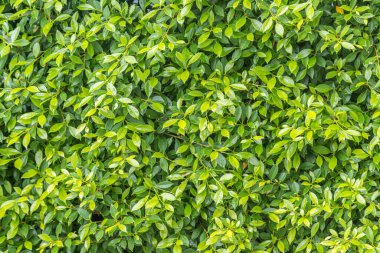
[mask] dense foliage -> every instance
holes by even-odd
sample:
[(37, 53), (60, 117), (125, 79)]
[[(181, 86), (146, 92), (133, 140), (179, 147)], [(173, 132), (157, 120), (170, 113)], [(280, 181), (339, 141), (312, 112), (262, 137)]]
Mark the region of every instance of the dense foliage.
[(379, 42), (380, 0), (330, 0), (230, 0), (156, 0), (135, 2), (116, 0), (2, 0), (0, 8), (0, 252), (7, 252), (227, 252), (332, 252), (380, 253), (379, 202), (380, 170), (379, 140), (380, 136)]

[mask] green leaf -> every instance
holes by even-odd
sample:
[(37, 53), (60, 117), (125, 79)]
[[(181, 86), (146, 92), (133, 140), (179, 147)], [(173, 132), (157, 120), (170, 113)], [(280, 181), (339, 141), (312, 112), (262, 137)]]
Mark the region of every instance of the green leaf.
[(24, 247), (27, 249), (32, 250), (33, 246), (33, 244), (29, 241), (25, 241), (24, 243)]
[(133, 117), (137, 119), (139, 118), (139, 114), (140, 114), (137, 108), (131, 105), (128, 105), (127, 110), (128, 108), (128, 113)]
[(144, 197), (146, 198), (140, 199), (137, 203), (136, 202), (133, 206), (131, 210), (133, 212), (138, 210), (142, 208), (145, 204), (148, 198), (148, 196)]
[(223, 52), (223, 49), (221, 45), (219, 43), (215, 43), (214, 47), (214, 51), (218, 57), (222, 57), (221, 56)]
[(23, 174), (22, 178), (31, 178), (35, 176), (38, 172), (36, 170), (32, 169), (29, 170), (25, 173)]
[(159, 204), (159, 198), (158, 200), (157, 196), (154, 196), (154, 197), (145, 203), (145, 208), (149, 209), (153, 208)]
[(233, 32), (233, 31), (232, 27), (228, 26), (225, 30), (224, 34), (229, 38), (232, 36)]
[(37, 134), (41, 139), (45, 139), (45, 141), (48, 137), (47, 133), (44, 129), (40, 128), (37, 128)]
[(196, 62), (202, 55), (202, 53), (197, 53), (191, 57), (188, 63), (188, 65), (190, 65)]
[(162, 199), (164, 200), (173, 201), (175, 200), (175, 196), (173, 194), (169, 193), (164, 193), (162, 194), (161, 195)]
[(132, 56), (128, 55), (130, 56), (125, 56), (124, 58), (126, 62), (130, 64), (134, 64), (138, 63), (135, 57), (133, 56)]
[(222, 190), (218, 190), (214, 195), (214, 198), (213, 198), (216, 204), (222, 203), (223, 197), (223, 192)]
[(243, 0), (243, 4), (245, 8), (250, 9), (252, 8), (251, 3), (251, 1), (249, 0)]
[(88, 4), (80, 4), (77, 8), (80, 10), (84, 10), (91, 11), (96, 10), (92, 5)]
[(45, 24), (42, 30), (45, 36), (47, 36), (49, 33), (53, 25), (53, 23), (54, 22), (50, 21), (49, 22)]
[(141, 124), (130, 124), (126, 126), (128, 127), (127, 128), (133, 131), (135, 131), (141, 133), (147, 133), (155, 131), (155, 130), (151, 125)]
[(301, 241), (296, 248), (295, 252), (299, 252), (305, 249), (308, 243), (309, 243), (309, 239), (305, 239)]
[(348, 42), (341, 42), (341, 45), (345, 48), (351, 50), (355, 50), (355, 46)]
[(279, 223), (280, 221), (279, 217), (275, 214), (273, 213), (269, 213), (269, 216), (270, 220), (271, 220), (276, 223)]
[(275, 28), (276, 33), (282, 37), (284, 36), (284, 28), (281, 23), (276, 23)]
[(318, 92), (325, 93), (331, 91), (333, 88), (330, 86), (326, 84), (321, 84), (315, 87), (315, 88)]
[(166, 248), (170, 247), (175, 243), (176, 239), (177, 238), (167, 238), (163, 240), (158, 243), (157, 248), (162, 249), (162, 248)]
[(328, 163), (330, 169), (332, 170), (336, 167), (337, 163), (337, 158), (334, 156), (330, 158), (329, 163), (329, 165)]
[(51, 242), (52, 241), (51, 237), (47, 234), (42, 234), (38, 235), (40, 239), (47, 242)]
[(316, 152), (318, 154), (322, 155), (326, 155), (330, 153), (330, 150), (326, 147), (322, 145), (314, 145), (316, 146), (312, 146), (314, 147), (312, 148), (314, 152)]
[(233, 156), (229, 156), (228, 159), (229, 163), (235, 168), (239, 168), (240, 166), (240, 164), (238, 160)]
[(255, 66), (252, 70), (256, 75), (261, 76), (265, 76), (270, 74), (270, 71), (265, 67), (259, 66)]
[(181, 81), (185, 83), (188, 79), (190, 75), (190, 72), (186, 70), (185, 71), (181, 73), (179, 77)]
[(228, 174), (224, 174), (220, 179), (220, 181), (224, 182), (222, 181), (228, 181), (234, 178), (234, 175), (230, 173), (226, 173)]
[(153, 102), (151, 105), (152, 109), (158, 112), (163, 113), (164, 113), (164, 105), (161, 104), (156, 102)]
[(234, 83), (236, 84), (231, 84), (230, 86), (235, 89), (238, 90), (247, 90), (247, 88), (244, 84), (238, 83)]
[(129, 156), (131, 157), (126, 158), (126, 160), (131, 166), (135, 167), (139, 167), (139, 165), (140, 165), (138, 161), (133, 158), (136, 156)]
[(288, 87), (294, 87), (295, 85), (295, 84), (293, 79), (287, 76), (281, 76), (280, 78), (279, 76), (279, 81), (283, 84)]
[(172, 125), (176, 124), (178, 121), (178, 119), (171, 119), (167, 120), (163, 125), (163, 128), (166, 128), (171, 126)]
[(239, 19), (237, 21), (235, 25), (235, 29), (238, 30), (244, 26), (246, 22), (246, 17), (244, 16)]
[(271, 30), (273, 26), (273, 20), (270, 16), (270, 18), (266, 19), (263, 24), (262, 28), (262, 32), (266, 33), (267, 32)]

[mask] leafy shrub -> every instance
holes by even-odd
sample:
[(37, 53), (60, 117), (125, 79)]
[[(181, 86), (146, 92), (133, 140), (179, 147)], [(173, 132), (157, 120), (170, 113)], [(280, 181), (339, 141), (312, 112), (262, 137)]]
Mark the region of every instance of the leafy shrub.
[(5, 252), (197, 252), (366, 252), (380, 252), (379, 210), (379, 91), (380, 66), (378, 53), (379, 39), (380, 1), (260, 0), (234, 0), (230, 1), (184, 0), (121, 1), (113, 0), (8, 0), (0, 5), (1, 42), (0, 47), (1, 90), (0, 95), (0, 251)]

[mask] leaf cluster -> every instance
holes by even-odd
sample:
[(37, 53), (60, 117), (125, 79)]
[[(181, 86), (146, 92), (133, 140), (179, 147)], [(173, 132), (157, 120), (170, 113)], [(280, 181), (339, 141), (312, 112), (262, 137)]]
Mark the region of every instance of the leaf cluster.
[(228, 1), (204, 0), (7, 0), (0, 3), (0, 252), (45, 252), (185, 252), (230, 252), (281, 253), (285, 252), (374, 253), (380, 251), (379, 211), (380, 153), (380, 82), (379, 40), (380, 0), (273, 0), (232, 0)]

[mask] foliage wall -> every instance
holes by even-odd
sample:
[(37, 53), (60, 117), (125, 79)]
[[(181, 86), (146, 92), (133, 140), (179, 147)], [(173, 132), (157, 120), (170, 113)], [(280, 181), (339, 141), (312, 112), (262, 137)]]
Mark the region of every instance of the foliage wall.
[(380, 1), (332, 0), (230, 0), (154, 0), (148, 1), (92, 0), (2, 0), (0, 7), (0, 252), (257, 252), (332, 252), (380, 253), (379, 205), (380, 69), (378, 50), (379, 42)]

